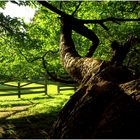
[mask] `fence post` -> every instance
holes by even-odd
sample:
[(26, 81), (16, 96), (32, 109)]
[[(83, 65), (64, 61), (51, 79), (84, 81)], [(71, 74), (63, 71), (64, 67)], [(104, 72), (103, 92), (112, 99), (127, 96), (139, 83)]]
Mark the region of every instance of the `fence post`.
[(47, 78), (45, 74), (45, 86), (44, 84), (45, 88), (45, 95), (47, 95)]
[(76, 85), (74, 85), (74, 91), (78, 90), (77, 89)]
[(20, 81), (18, 81), (18, 98), (22, 97), (21, 96), (20, 87)]
[(60, 87), (58, 83), (57, 88), (58, 95), (60, 92)]

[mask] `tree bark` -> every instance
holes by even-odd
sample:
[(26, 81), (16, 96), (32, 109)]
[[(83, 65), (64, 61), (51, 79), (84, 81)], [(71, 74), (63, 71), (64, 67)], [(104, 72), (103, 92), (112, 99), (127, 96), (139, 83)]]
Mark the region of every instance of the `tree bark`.
[(61, 111), (57, 120), (55, 123), (51, 132), (51, 138), (87, 138), (140, 138), (140, 123), (139, 119), (140, 115), (140, 104), (138, 101), (139, 88), (140, 80), (135, 80), (131, 81), (133, 77), (132, 73), (124, 66), (109, 65), (99, 60), (95, 60), (94, 58), (80, 57), (78, 53), (76, 52), (73, 41), (71, 37), (72, 31), (71, 25), (63, 21), (62, 26), (62, 30), (60, 42), (60, 47), (61, 57), (65, 68), (70, 75), (76, 80), (80, 83), (80, 87), (76, 92), (70, 99)]
[(91, 77), (89, 81), (80, 88), (71, 98), (64, 107), (60, 113), (58, 118), (53, 127), (51, 134), (51, 138), (78, 138), (85, 139), (90, 138), (94, 139), (99, 138), (136, 138), (140, 138), (140, 123), (139, 119), (140, 115), (140, 95), (139, 97), (140, 89), (139, 91), (140, 79), (129, 82), (121, 84), (114, 83), (116, 82), (102, 80), (102, 76)]
[[(79, 83), (81, 83), (84, 77), (87, 77), (88, 74), (89, 76), (94, 73), (96, 73), (99, 69), (100, 65), (104, 64), (103, 63), (103, 61), (87, 57), (81, 57), (78, 53), (75, 48), (74, 43), (72, 39), (72, 31), (73, 25), (70, 21), (66, 19), (62, 19), (62, 23), (61, 27), (62, 29), (60, 37), (60, 52), (62, 61), (64, 66), (66, 70), (73, 78), (74, 79)], [(98, 40), (95, 35), (94, 37), (93, 35), (93, 39), (92, 38), (92, 34), (95, 34), (90, 32), (92, 31), (87, 29), (86, 31), (90, 34), (84, 36), (90, 36), (90, 41), (95, 39), (95, 43), (93, 43), (97, 45), (93, 46), (92, 52), (92, 54), (94, 49), (94, 52), (97, 47), (98, 41)], [(82, 28), (81, 27), (81, 32), (85, 32), (84, 31), (86, 30), (82, 31)], [(86, 32), (85, 34), (87, 34)]]

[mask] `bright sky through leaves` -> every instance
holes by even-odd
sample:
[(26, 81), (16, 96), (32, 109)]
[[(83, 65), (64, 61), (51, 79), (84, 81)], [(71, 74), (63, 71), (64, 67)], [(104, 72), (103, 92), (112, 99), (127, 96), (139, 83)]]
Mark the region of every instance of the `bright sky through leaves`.
[(33, 17), (35, 13), (35, 9), (30, 8), (32, 7), (26, 6), (19, 6), (16, 4), (14, 4), (10, 2), (9, 1), (6, 5), (5, 9), (3, 10), (4, 9), (0, 9), (0, 12), (3, 12), (5, 16), (6, 15), (10, 15), (12, 17), (18, 17), (23, 18), (25, 22), (30, 22)]

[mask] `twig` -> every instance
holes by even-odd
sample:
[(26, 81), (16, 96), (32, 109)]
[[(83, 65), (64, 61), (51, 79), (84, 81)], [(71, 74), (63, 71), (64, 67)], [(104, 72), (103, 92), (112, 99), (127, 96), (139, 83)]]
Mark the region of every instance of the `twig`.
[(40, 56), (32, 58), (32, 60), (28, 58), (23, 54), (21, 50), (18, 49), (18, 50), (22, 56), (26, 59), (27, 62), (31, 63), (38, 60), (43, 58), (44, 57), (49, 53), (52, 52), (50, 53), (54, 53), (53, 54), (58, 52), (58, 50), (54, 51), (50, 50), (44, 53), (43, 56)]
[(79, 3), (76, 7), (76, 8), (72, 14), (73, 17), (75, 13), (76, 13), (82, 2), (83, 1), (79, 1)]
[(46, 63), (47, 63), (45, 59), (45, 55), (47, 54), (44, 54), (42, 58), (42, 64), (47, 74), (55, 81), (67, 84), (76, 84), (76, 82), (72, 80), (65, 80), (61, 78), (56, 75), (51, 74), (48, 70), (47, 67)]

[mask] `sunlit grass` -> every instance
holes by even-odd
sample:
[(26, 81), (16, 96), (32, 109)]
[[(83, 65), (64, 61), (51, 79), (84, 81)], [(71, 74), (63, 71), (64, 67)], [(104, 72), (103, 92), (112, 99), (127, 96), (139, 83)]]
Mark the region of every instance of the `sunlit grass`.
[[(14, 107), (17, 106), (29, 106), (28, 113), (22, 112), (20, 113), (22, 117), (23, 116), (30, 115), (34, 115), (34, 112), (38, 112), (39, 109), (39, 112), (43, 113), (47, 111), (48, 112), (50, 112), (52, 107), (56, 107), (60, 105), (63, 106), (63, 105), (69, 98), (74, 92), (73, 90), (60, 91), (62, 92), (59, 95), (57, 92), (57, 85), (53, 84), (47, 86), (48, 90), (47, 89), (48, 95), (45, 95), (45, 93), (37, 94), (31, 94), (21, 95), (21, 98), (19, 98), (15, 95), (16, 96), (1, 96), (0, 99), (0, 112), (3, 107), (8, 109), (9, 110)], [(26, 86), (24, 87), (35, 87), (39, 85), (39, 84), (34, 83)], [(13, 85), (17, 85), (17, 83), (16, 82), (12, 82), (7, 84)], [(16, 115), (13, 115), (9, 118), (13, 118), (17, 116)], [(36, 90), (35, 88), (34, 90), (31, 90), (28, 92)]]
[[(44, 95), (46, 93), (21, 95), (21, 99), (20, 97), (19, 99), (17, 95), (13, 96), (0, 96), (0, 119), (4, 121), (4, 125), (0, 123), (4, 134), (1, 138), (47, 138), (48, 136), (49, 131), (52, 126), (53, 123), (57, 117), (58, 113), (66, 103), (70, 97), (74, 92), (74, 90), (69, 90), (61, 91), (59, 95), (57, 89), (57, 84), (55, 83), (49, 83), (47, 87), (47, 91), (48, 95)], [(26, 87), (30, 87), (41, 86), (38, 84), (35, 83), (31, 84), (26, 86)], [(13, 82), (11, 83), (7, 83), (10, 84), (17, 85), (17, 82)], [(30, 125), (30, 131), (27, 130)], [(32, 133), (37, 133), (35, 132), (38, 131), (38, 134), (34, 134)], [(0, 85), (0, 89), (4, 86)], [(26, 83), (21, 83), (24, 84)]]

